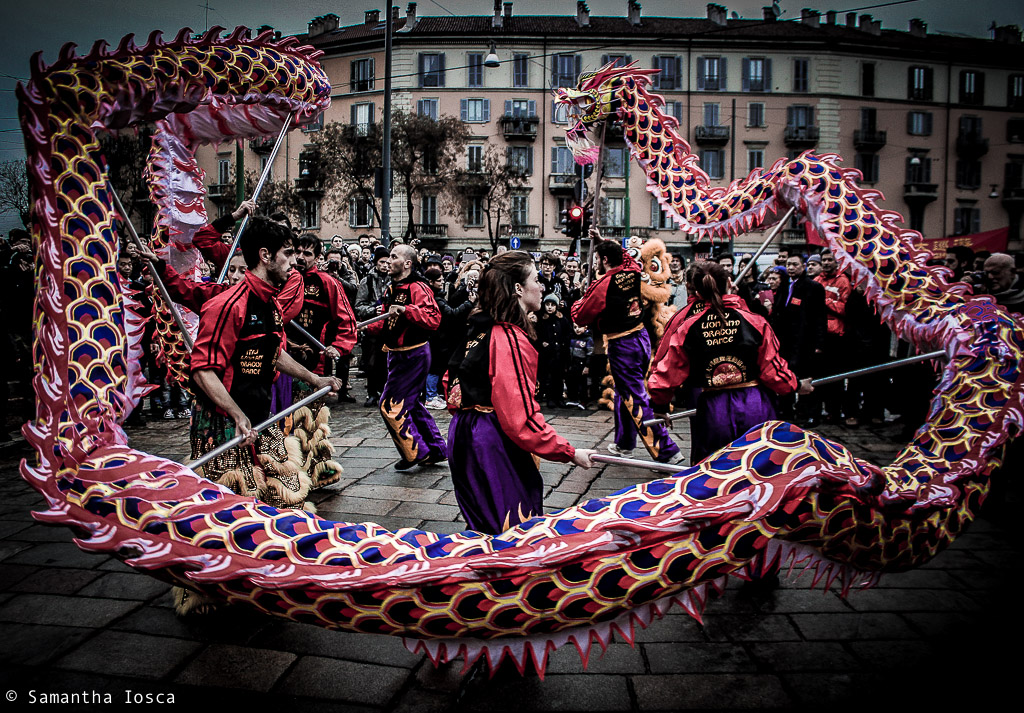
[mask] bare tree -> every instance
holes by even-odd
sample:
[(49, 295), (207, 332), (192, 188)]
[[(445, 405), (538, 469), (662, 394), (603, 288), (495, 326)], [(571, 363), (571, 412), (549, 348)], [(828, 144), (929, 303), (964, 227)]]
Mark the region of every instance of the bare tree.
[(108, 134), (100, 137), (100, 147), (108, 166), (107, 173), (112, 184), (129, 214), (129, 218), (139, 227), (140, 233), (149, 229), (155, 219), (156, 209), (150, 198), (150, 186), (145, 174), (152, 136), (152, 128), (144, 127), (137, 133), (126, 132), (119, 134)]
[(25, 227), (29, 228), (30, 214), (30, 205), (28, 184), (27, 165), (26, 160), (14, 159), (0, 163), (0, 215), (15, 211)]
[(503, 217), (510, 215), (511, 196), (528, 184), (527, 177), (522, 166), (508, 160), (505, 152), (494, 146), (487, 146), (479, 166), (471, 166), (471, 170), (460, 171), (456, 180), (458, 190), (448, 192), (445, 206), (448, 212), (455, 215), (468, 216), (475, 210), (479, 210), (484, 218), (492, 251), (496, 251), (501, 237), (497, 231)]
[(379, 201), (374, 192), (375, 169), (382, 164), (382, 125), (377, 123), (355, 125), (330, 122), (312, 138), (308, 167), (312, 179), (318, 183), (324, 194), (324, 200), (321, 207), (325, 214), (346, 215), (351, 197), (357, 197), (369, 205), (378, 223), (381, 224), (381, 210)]

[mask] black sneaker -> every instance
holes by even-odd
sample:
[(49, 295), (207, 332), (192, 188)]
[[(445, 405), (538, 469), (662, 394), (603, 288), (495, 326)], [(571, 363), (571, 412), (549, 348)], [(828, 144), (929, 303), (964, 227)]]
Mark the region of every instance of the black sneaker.
[(405, 471), (410, 469), (422, 463), (424, 461), (407, 461), (404, 458), (395, 463), (394, 468), (397, 471)]
[(372, 396), (368, 396), (363, 405), (365, 407), (376, 407), (378, 404), (378, 400)]
[(424, 460), (419, 461), (419, 465), (428, 466), (448, 461), (447, 455), (442, 452), (429, 454)]

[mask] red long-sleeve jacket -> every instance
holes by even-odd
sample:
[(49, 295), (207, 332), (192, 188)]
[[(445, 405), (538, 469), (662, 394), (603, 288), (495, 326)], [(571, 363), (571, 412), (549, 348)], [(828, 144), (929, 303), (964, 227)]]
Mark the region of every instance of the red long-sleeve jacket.
[[(350, 354), (356, 343), (357, 335), (353, 311), (338, 281), (329, 275), (311, 267), (304, 275), (300, 274), (304, 286), (302, 306), (296, 318), (297, 323), (312, 334), (326, 346), (333, 346), (342, 356)], [(315, 359), (301, 361), (304, 365), (319, 374), (323, 374), (325, 356), (321, 354)]]
[(412, 276), (399, 282), (393, 282), (385, 292), (382, 303), (382, 313), (387, 313), (392, 305), (404, 305), (405, 309), (403, 313), (369, 326), (366, 331), (382, 336), (388, 350), (405, 350), (427, 343), (431, 332), (437, 330), (441, 322), (441, 313), (429, 284), (416, 277)]
[[(766, 320), (746, 310), (744, 301), (737, 295), (725, 295), (723, 300), (728, 318), (725, 330), (718, 330), (713, 334), (694, 334), (710, 341), (711, 346), (721, 345), (722, 353), (729, 352), (730, 337), (747, 338), (747, 348), (751, 348), (750, 336), (756, 346), (756, 373), (737, 377), (738, 385), (746, 385), (752, 377), (775, 393), (786, 394), (796, 391), (798, 387), (797, 378), (778, 351), (778, 341)], [(693, 366), (685, 344), (692, 330), (697, 330), (711, 308), (706, 304), (702, 309), (696, 310), (670, 335), (666, 334), (658, 351), (660, 358), (653, 363), (647, 385), (652, 405), (658, 410), (664, 409), (671, 401), (675, 390), (687, 380)], [(743, 345), (736, 352), (742, 356)]]
[(846, 305), (852, 290), (851, 282), (842, 272), (836, 272), (831, 278), (822, 273), (813, 278), (825, 288), (825, 301), (828, 333), (842, 336), (845, 332), (845, 323)]
[(624, 252), (622, 264), (611, 269), (600, 278), (589, 286), (585, 293), (571, 308), (572, 319), (577, 324), (585, 326), (597, 322), (601, 332), (611, 338), (635, 331), (642, 323), (642, 308), (640, 300), (640, 278), (641, 268), (629, 254)]

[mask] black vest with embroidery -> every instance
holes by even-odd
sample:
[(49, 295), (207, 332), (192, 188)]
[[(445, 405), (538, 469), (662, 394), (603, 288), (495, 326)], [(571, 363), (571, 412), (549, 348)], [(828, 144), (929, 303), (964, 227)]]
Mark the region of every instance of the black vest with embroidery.
[(493, 408), (490, 375), (490, 345), (494, 324), (490, 317), (480, 312), (470, 317), (466, 338), (461, 348), (456, 349), (449, 362), (449, 373), (454, 377), (449, 384), (449, 403), (463, 409), (472, 409), (476, 407)]
[[(329, 302), (329, 293), (323, 283), (322, 274), (310, 272), (303, 276), (304, 286), (304, 299), (302, 308), (296, 320), (299, 325), (316, 338), (320, 339), (325, 326), (329, 323), (332, 317), (332, 308)], [(314, 347), (311, 352), (296, 352), (296, 360), (309, 370), (314, 371), (320, 362), (320, 353), (318, 348)], [(329, 346), (333, 341), (333, 335), (327, 333), (322, 342)], [(305, 345), (309, 341), (300, 335), (299, 340)]]
[[(390, 349), (419, 345), (428, 341), (433, 332), (404, 319), (400, 314), (387, 319), (382, 333), (385, 345)], [(408, 305), (412, 303), (411, 290), (412, 285), (420, 280), (412, 276), (403, 282), (390, 284), (385, 292), (383, 300), (383, 311), (387, 312), (391, 305)]]
[(763, 337), (737, 310), (726, 308), (724, 321), (711, 309), (692, 323), (684, 341), (684, 348), (690, 360), (690, 380), (697, 388), (712, 389), (736, 388), (756, 384), (760, 372), (758, 364), (758, 353)]
[(253, 425), (266, 420), (271, 414), (271, 396), (277, 358), (282, 341), (284, 326), (282, 316), (274, 301), (264, 302), (250, 293), (247, 303), (244, 321), (239, 331), (232, 357), (233, 374), (230, 395)]
[(606, 293), (605, 308), (601, 317), (601, 329), (604, 334), (613, 335), (632, 330), (642, 323), (642, 316), (640, 272), (624, 270), (613, 274), (606, 278), (610, 281)]

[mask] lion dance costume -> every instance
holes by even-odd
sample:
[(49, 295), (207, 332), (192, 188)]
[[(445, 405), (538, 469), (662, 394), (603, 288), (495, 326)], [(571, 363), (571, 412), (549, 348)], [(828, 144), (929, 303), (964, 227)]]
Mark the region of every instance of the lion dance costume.
[[(857, 171), (839, 168), (837, 156), (804, 155), (772, 166), (726, 188), (712, 188), (657, 98), (647, 91), (651, 70), (605, 67), (559, 97), (580, 106), (587, 124), (616, 114), (653, 193), (686, 231), (707, 238), (759, 227), (767, 214), (796, 204), (900, 335), (930, 349), (942, 344), (950, 356), (927, 420), (891, 466), (880, 468), (857, 459), (843, 446), (784, 422), (767, 423), (673, 477), (653, 481), (523, 522), (496, 537), (469, 531), (449, 535), (323, 520), (308, 512), (273, 507), (232, 493), (180, 464), (131, 449), (121, 425), (145, 388), (132, 356), (137, 332), (126, 328), (123, 296), (114, 272), (117, 245), (111, 199), (95, 132), (162, 120), (190, 142), (172, 144), (167, 159), (193, 180), (166, 181), (160, 189), (180, 191), (181, 206), (203, 200), (192, 145), (276, 134), (289, 112), (302, 124), (327, 106), (331, 85), (310, 48), (265, 33), (251, 40), (241, 28), (223, 39), (217, 27), (194, 41), (186, 30), (167, 43), (155, 32), (141, 48), (128, 37), (113, 52), (100, 42), (83, 58), (67, 45), (51, 66), (34, 57), (30, 80), (18, 92), (30, 177), (37, 291), (34, 313), (36, 417), (22, 429), (36, 453), (20, 472), (46, 499), (39, 521), (73, 528), (82, 550), (112, 554), (155, 577), (270, 614), (344, 630), (400, 635), (436, 662), (462, 656), (471, 664), (483, 654), (493, 664), (507, 655), (543, 671), (549, 650), (573, 641), (585, 657), (594, 641), (605, 645), (614, 630), (625, 638), (676, 603), (698, 618), (710, 591), (720, 589), (728, 576), (747, 577), (753, 567), (787, 558), (811, 564), (827, 582), (839, 576), (845, 591), (872, 583), (882, 571), (903, 571), (929, 561), (964, 530), (985, 498), (1008, 439), (1021, 430), (1024, 327), (986, 297), (974, 297), (943, 268), (929, 268), (917, 233), (898, 227), (899, 215), (877, 207), (878, 192), (857, 188)], [(578, 122), (569, 139), (584, 161), (592, 155)]]

